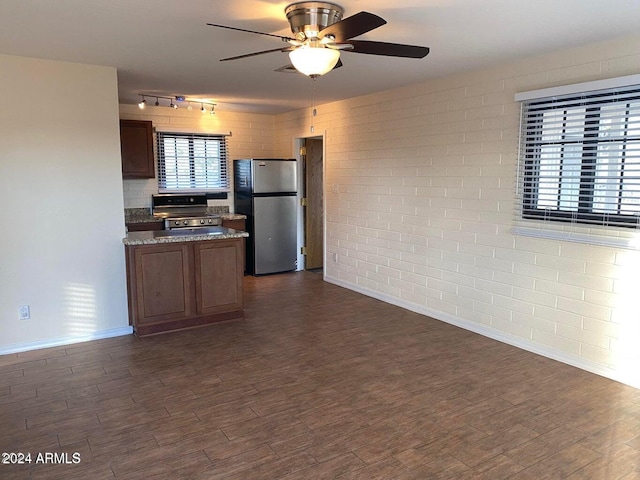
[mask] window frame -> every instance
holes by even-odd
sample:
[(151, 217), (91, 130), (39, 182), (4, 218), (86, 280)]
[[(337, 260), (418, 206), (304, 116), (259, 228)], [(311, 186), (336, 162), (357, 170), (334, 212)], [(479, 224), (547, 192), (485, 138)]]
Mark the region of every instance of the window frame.
[[(526, 220), (580, 224), (586, 226), (606, 226), (638, 228), (640, 219), (638, 167), (640, 148), (640, 135), (629, 135), (629, 120), (633, 117), (637, 119), (640, 96), (640, 74), (621, 78), (516, 94), (516, 101), (523, 101), (521, 116), (521, 137), (519, 153), (518, 172), (519, 205), (520, 217)], [(602, 109), (612, 105), (625, 105), (624, 112), (614, 118), (623, 120), (622, 137), (608, 139), (601, 135), (603, 120), (611, 120)], [(579, 163), (579, 175), (571, 177), (565, 175), (565, 155), (571, 145), (580, 146)], [(577, 140), (566, 139), (570, 113), (581, 109), (585, 110)], [(545, 124), (545, 113), (562, 119), (562, 129), (559, 139), (544, 140), (545, 136), (556, 132)], [(612, 166), (619, 169), (617, 177), (605, 177), (604, 195), (597, 195), (597, 172)], [(556, 190), (557, 196), (553, 208), (545, 208), (542, 191), (547, 181), (558, 183), (556, 188), (547, 186), (547, 190)], [(547, 167), (556, 169), (558, 174), (545, 176), (541, 172), (545, 166), (543, 156), (545, 147), (558, 147), (557, 155), (551, 157)], [(572, 192), (571, 186), (565, 188), (565, 184), (578, 178), (578, 188), (573, 193), (575, 208), (562, 207), (563, 192)], [(609, 191), (618, 191), (616, 213), (606, 212), (606, 208), (597, 208), (598, 198), (608, 200), (617, 196)], [(611, 163), (607, 152), (600, 153), (600, 147), (607, 144), (621, 144), (621, 154), (610, 157), (620, 161)], [(635, 163), (627, 168), (634, 170), (635, 176), (625, 177), (625, 165), (627, 158), (627, 149), (631, 152), (628, 156)], [(628, 197), (635, 201), (622, 203), (624, 186), (636, 187)], [(617, 98), (617, 90), (622, 86), (625, 93), (622, 99)], [(635, 206), (631, 213), (624, 213), (624, 206)], [(617, 185), (615, 189), (608, 188), (608, 184)], [(630, 105), (635, 105), (635, 111), (631, 112)], [(637, 148), (633, 149), (626, 148), (631, 144)], [(632, 127), (637, 131), (638, 123)], [(619, 82), (625, 85), (611, 85)]]
[[(230, 176), (228, 154), (227, 135), (222, 134), (166, 131), (156, 131), (156, 141), (158, 176), (158, 193), (202, 193), (213, 194), (229, 192), (230, 188)], [(167, 155), (166, 150), (167, 146), (165, 140), (177, 142), (186, 140), (188, 144), (187, 150), (188, 154), (184, 155), (184, 146), (181, 154), (178, 145), (173, 149), (175, 153)], [(208, 155), (207, 151), (209, 142), (215, 142), (217, 154)], [(180, 160), (188, 162), (188, 174), (180, 173)], [(174, 164), (172, 179), (168, 178), (167, 166), (168, 159)], [(204, 163), (204, 169), (199, 172), (197, 163), (199, 159)], [(215, 162), (211, 169), (206, 166), (211, 160)], [(200, 146), (195, 145), (197, 141), (202, 142)], [(213, 179), (206, 178), (213, 173)]]

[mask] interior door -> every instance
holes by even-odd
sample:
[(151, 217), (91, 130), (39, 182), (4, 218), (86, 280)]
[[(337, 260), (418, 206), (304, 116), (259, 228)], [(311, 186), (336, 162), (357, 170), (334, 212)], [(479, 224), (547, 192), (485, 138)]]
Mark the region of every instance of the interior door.
[(306, 199), (305, 218), (305, 245), (306, 249), (305, 264), (305, 270), (323, 268), (323, 221), (324, 217), (323, 208), (323, 138), (308, 138), (304, 141), (306, 153), (304, 157), (305, 173), (305, 195)]

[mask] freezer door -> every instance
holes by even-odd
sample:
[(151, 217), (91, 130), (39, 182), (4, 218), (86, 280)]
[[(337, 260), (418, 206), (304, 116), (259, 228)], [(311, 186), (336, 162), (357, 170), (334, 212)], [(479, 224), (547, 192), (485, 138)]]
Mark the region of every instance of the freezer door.
[(295, 270), (297, 262), (297, 231), (296, 218), (297, 196), (275, 196), (271, 197), (254, 197), (254, 225), (253, 237), (254, 259), (254, 274), (258, 275)]
[(258, 194), (263, 193), (286, 192), (297, 192), (296, 164), (295, 160), (268, 160), (252, 160), (253, 193)]

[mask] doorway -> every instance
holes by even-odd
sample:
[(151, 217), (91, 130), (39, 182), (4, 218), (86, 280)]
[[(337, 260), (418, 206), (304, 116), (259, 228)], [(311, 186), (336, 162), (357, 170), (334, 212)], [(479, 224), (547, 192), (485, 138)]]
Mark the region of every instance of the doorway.
[(324, 183), (323, 138), (319, 136), (300, 139), (300, 157), (302, 169), (303, 205), (302, 209), (304, 230), (303, 241), (303, 270), (322, 272), (324, 265), (324, 202), (323, 187)]

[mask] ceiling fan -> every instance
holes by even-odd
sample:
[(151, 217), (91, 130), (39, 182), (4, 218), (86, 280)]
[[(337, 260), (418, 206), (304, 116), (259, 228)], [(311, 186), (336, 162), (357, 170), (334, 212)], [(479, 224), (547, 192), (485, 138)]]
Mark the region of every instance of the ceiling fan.
[(327, 2), (304, 1), (291, 4), (284, 9), (294, 37), (289, 37), (223, 25), (206, 23), (210, 26), (274, 37), (288, 43), (286, 47), (272, 49), (221, 59), (221, 61), (235, 60), (273, 52), (288, 52), (292, 64), (300, 72), (311, 77), (315, 78), (341, 66), (340, 51), (349, 51), (355, 53), (411, 58), (424, 58), (429, 52), (429, 47), (353, 39), (387, 23), (384, 19), (371, 13), (363, 11), (343, 19), (344, 8), (336, 4)]

